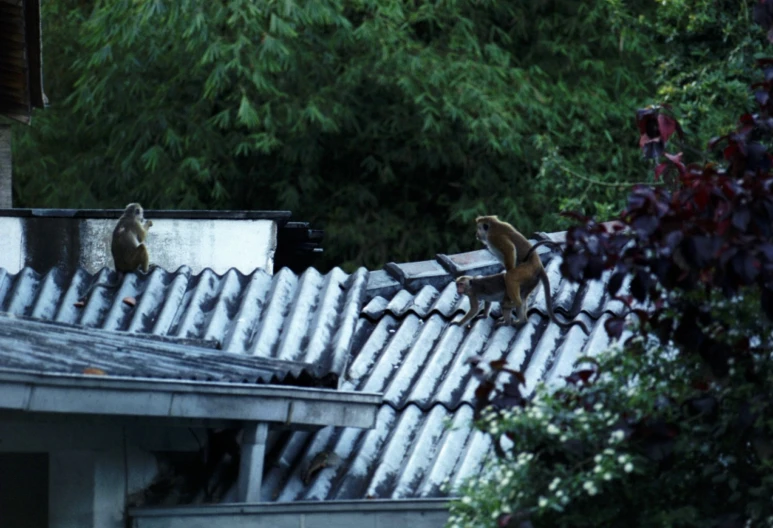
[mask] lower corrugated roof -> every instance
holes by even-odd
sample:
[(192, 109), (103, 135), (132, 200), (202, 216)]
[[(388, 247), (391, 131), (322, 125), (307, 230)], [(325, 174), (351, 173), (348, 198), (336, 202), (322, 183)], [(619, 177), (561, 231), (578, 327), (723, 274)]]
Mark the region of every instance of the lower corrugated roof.
[(55, 268), (42, 275), (27, 267), (14, 275), (0, 269), (0, 312), (105, 330), (214, 341), (225, 351), (235, 355), (310, 364), (320, 376), (340, 377), (348, 361), (354, 332), (365, 293), (368, 272), (362, 269), (350, 275), (337, 268), (324, 275), (311, 268), (299, 276), (285, 268), (273, 276), (260, 269), (246, 276), (233, 268), (221, 276), (207, 269), (194, 276), (186, 266), (172, 272), (157, 268), (146, 276), (127, 274), (117, 289), (97, 288), (83, 307), (76, 303), (94, 281), (110, 282), (107, 268), (94, 277), (81, 268), (73, 274)]
[[(0, 369), (32, 373), (91, 375), (115, 377), (238, 383), (307, 386), (323, 386), (318, 366), (303, 363), (273, 360), (226, 353), (210, 348), (196, 347), (155, 339), (150, 339), (124, 332), (111, 332), (26, 320), (14, 317), (0, 316)], [(328, 380), (327, 386), (335, 387), (335, 380)]]

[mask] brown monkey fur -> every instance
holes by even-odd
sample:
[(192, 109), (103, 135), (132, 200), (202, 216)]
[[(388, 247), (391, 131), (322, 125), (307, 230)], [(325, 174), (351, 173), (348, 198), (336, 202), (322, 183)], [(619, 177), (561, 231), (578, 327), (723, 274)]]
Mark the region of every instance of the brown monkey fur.
[(480, 311), (480, 301), (484, 302), (484, 310), (483, 317), (488, 317), (492, 302), (501, 302), (502, 316), (495, 324), (495, 326), (512, 324), (512, 310), (515, 306), (506, 295), (505, 280), (505, 272), (487, 276), (460, 276), (455, 280), (458, 294), (469, 296), (470, 308), (460, 321), (453, 321), (453, 324), (464, 325), (478, 315)]
[(152, 221), (144, 219), (143, 208), (138, 202), (127, 205), (125, 211), (119, 219), (112, 235), (111, 250), (116, 270), (123, 273), (136, 271), (139, 267), (143, 273), (147, 273), (149, 266), (149, 255), (144, 241), (148, 230), (152, 225)]
[(132, 203), (126, 206), (113, 231), (111, 243), (111, 250), (117, 275), (116, 283), (97, 283), (90, 287), (80, 300), (82, 301), (88, 298), (93, 290), (98, 287), (114, 288), (119, 285), (124, 274), (128, 272), (134, 272), (140, 269), (143, 273), (147, 273), (149, 268), (149, 253), (144, 243), (148, 230), (152, 225), (152, 221), (144, 219), (144, 211), (140, 203)]
[(550, 319), (559, 326), (568, 327), (576, 324), (582, 328), (585, 333), (590, 334), (586, 326), (582, 321), (561, 322), (556, 318), (553, 308), (549, 280), (538, 254), (531, 251), (533, 245), (509, 223), (500, 221), (496, 215), (476, 217), (477, 230), (475, 235), (505, 267), (505, 282), (507, 295), (512, 301), (517, 311), (518, 326), (522, 326), (526, 321), (527, 302), (530, 294), (541, 282), (544, 288), (547, 308)]

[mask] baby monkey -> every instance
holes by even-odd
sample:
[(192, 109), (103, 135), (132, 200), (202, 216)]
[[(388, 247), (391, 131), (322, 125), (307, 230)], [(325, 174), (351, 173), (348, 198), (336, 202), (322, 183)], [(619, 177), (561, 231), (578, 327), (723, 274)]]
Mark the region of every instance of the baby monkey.
[(470, 303), (470, 309), (461, 320), (452, 322), (452, 324), (464, 325), (480, 314), (480, 301), (484, 302), (484, 312), (481, 317), (488, 317), (490, 312), (492, 302), (500, 302), (503, 315), (495, 324), (495, 326), (512, 325), (512, 310), (515, 306), (506, 295), (505, 272), (487, 276), (461, 276), (456, 279), (457, 293), (461, 295), (467, 295)]
[(138, 203), (132, 203), (126, 206), (113, 231), (111, 243), (111, 251), (118, 277), (115, 283), (99, 283), (92, 285), (82, 297), (81, 302), (88, 298), (93, 290), (98, 287), (114, 288), (119, 285), (125, 273), (134, 272), (140, 269), (143, 273), (147, 273), (149, 268), (149, 255), (147, 247), (144, 243), (148, 230), (152, 225), (152, 221), (144, 219), (144, 212), (142, 206)]

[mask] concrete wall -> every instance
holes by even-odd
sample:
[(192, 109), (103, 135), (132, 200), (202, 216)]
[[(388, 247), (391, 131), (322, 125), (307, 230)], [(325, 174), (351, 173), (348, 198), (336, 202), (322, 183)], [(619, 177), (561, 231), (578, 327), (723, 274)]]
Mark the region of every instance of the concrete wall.
[[(32, 453), (48, 455), (47, 482), (31, 483), (30, 489), (47, 490), (47, 497), (36, 500), (47, 500), (48, 528), (125, 528), (126, 499), (129, 494), (147, 487), (157, 472), (157, 461), (151, 451), (196, 451), (199, 447), (191, 431), (200, 438), (205, 438), (204, 429), (183, 427), (149, 427), (145, 424), (84, 418), (30, 415), (9, 415), (3, 412), (0, 416), (0, 455), (13, 460), (14, 455)], [(0, 486), (0, 504), (8, 491)], [(0, 526), (4, 526), (2, 512), (0, 512)], [(41, 473), (37, 478), (44, 478), (46, 473)]]
[[(246, 274), (260, 268), (273, 274), (273, 260), (277, 242), (277, 221), (269, 218), (229, 218), (227, 212), (220, 217), (204, 214), (188, 218), (182, 215), (195, 216), (195, 212), (158, 211), (159, 217), (148, 211), (145, 217), (154, 221), (146, 240), (152, 263), (172, 272), (185, 264), (196, 274), (206, 267), (220, 274), (233, 267)], [(79, 266), (93, 274), (106, 266), (113, 267), (110, 245), (111, 235), (120, 211), (99, 211), (104, 217), (89, 217), (85, 214), (73, 216), (47, 214), (37, 215), (35, 210), (0, 210), (0, 267), (14, 274), (27, 265), (41, 273), (55, 267), (73, 270)]]

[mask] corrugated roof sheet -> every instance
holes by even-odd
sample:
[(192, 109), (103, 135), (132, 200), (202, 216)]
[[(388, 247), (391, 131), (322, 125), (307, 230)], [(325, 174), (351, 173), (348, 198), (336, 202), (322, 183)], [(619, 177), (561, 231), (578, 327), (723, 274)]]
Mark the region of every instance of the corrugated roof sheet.
[[(469, 306), (450, 284), (456, 276), (493, 273), (501, 269), (486, 251), (440, 256), (431, 261), (387, 265), (385, 269), (348, 275), (337, 268), (324, 276), (310, 268), (300, 278), (283, 269), (274, 278), (260, 271), (246, 276), (233, 271), (221, 276), (206, 271), (194, 277), (183, 268), (173, 273), (156, 270), (148, 278), (127, 277), (118, 293), (101, 293), (80, 310), (72, 305), (92, 279), (81, 270), (70, 278), (55, 270), (41, 277), (28, 269), (14, 277), (0, 274), (0, 310), (107, 329), (216, 340), (229, 352), (322, 364), (327, 371), (343, 374), (339, 385), (343, 389), (383, 392), (385, 401), (375, 430), (329, 427), (316, 432), (282, 432), (270, 450), (263, 488), (264, 499), (278, 501), (383, 498), (420, 498), (445, 496), (441, 486), (447, 477), (452, 485), (480, 469), (491, 449), (486, 437), (469, 429), (475, 385), (467, 359), (477, 354), (491, 360), (503, 358), (525, 371), (529, 391), (541, 380), (554, 384), (570, 371), (578, 356), (597, 354), (610, 344), (602, 324), (610, 314), (619, 314), (624, 306), (606, 295), (603, 280), (577, 286), (562, 279), (558, 270), (559, 258), (548, 250), (540, 252), (551, 280), (552, 297), (558, 313), (585, 321), (591, 331), (587, 337), (577, 326), (566, 330), (548, 321), (542, 289), (536, 293), (529, 314), (530, 323), (521, 329), (493, 327), (494, 318), (476, 320), (469, 330), (450, 323)], [(317, 472), (306, 485), (302, 479), (312, 458), (322, 450), (333, 450), (341, 460), (340, 464)], [(128, 294), (139, 298), (136, 308), (129, 308), (119, 301)], [(449, 419), (455, 427), (447, 431), (442, 425)]]
[(87, 369), (99, 369), (93, 372), (113, 377), (190, 380), (204, 382), (217, 382), (273, 384), (305, 386), (313, 386), (319, 377), (316, 366), (303, 363), (269, 360), (227, 353), (209, 348), (196, 347), (155, 339), (150, 339), (124, 332), (110, 332), (27, 320), (0, 315), (0, 368), (35, 373), (87, 374)]
[[(268, 459), (278, 461), (266, 470), (262, 493), (264, 500), (282, 501), (381, 498), (426, 498), (447, 496), (446, 482), (453, 490), (464, 478), (479, 471), (492, 450), (488, 437), (468, 427), (472, 419), (474, 391), (477, 385), (467, 360), (476, 354), (487, 360), (504, 359), (525, 372), (528, 392), (540, 381), (555, 385), (571, 372), (577, 357), (597, 354), (611, 345), (603, 324), (610, 315), (622, 313), (623, 303), (610, 299), (604, 288), (609, 275), (581, 286), (562, 279), (558, 269), (561, 258), (547, 250), (541, 255), (551, 282), (552, 299), (557, 310), (569, 317), (584, 320), (591, 332), (587, 336), (576, 326), (567, 330), (549, 322), (541, 288), (533, 298), (528, 324), (520, 330), (510, 327), (494, 328), (494, 318), (476, 320), (468, 330), (450, 322), (468, 309), (468, 300), (459, 298), (451, 282), (455, 276), (495, 273), (500, 269), (485, 250), (456, 255), (439, 255), (436, 260), (422, 263), (395, 264), (369, 274), (367, 298), (355, 334), (352, 357), (341, 388), (385, 393), (377, 427), (369, 432), (348, 428), (326, 428), (316, 433), (298, 432), (287, 433), (276, 444)], [(314, 473), (307, 486), (302, 479), (314, 456), (321, 451), (334, 452), (341, 463)], [(627, 281), (619, 294), (628, 294)]]
[[(220, 276), (208, 269), (193, 276), (188, 268), (182, 267), (173, 273), (157, 268), (146, 276), (127, 274), (118, 289), (96, 288), (83, 308), (75, 305), (95, 279), (81, 268), (71, 275), (59, 268), (42, 275), (27, 267), (14, 276), (0, 269), (0, 312), (102, 329), (217, 341), (226, 352), (316, 365), (322, 375), (340, 376), (345, 369), (367, 282), (367, 273), (363, 268), (350, 276), (337, 268), (323, 276), (311, 267), (299, 277), (285, 268), (273, 276), (259, 269), (246, 276), (233, 269)], [(102, 282), (109, 282), (108, 270), (104, 269), (95, 277)], [(135, 307), (122, 302), (127, 297), (136, 298)]]
[[(321, 500), (339, 500), (373, 498), (397, 498), (442, 497), (448, 494), (443, 484), (458, 485), (464, 478), (479, 472), (490, 449), (488, 437), (468, 427), (473, 416), (471, 407), (463, 407), (452, 413), (439, 405), (428, 412), (412, 405), (398, 412), (386, 404), (380, 410), (376, 428), (369, 430), (346, 428), (325, 428), (316, 433), (300, 432), (289, 433), (278, 439), (266, 458), (274, 463), (266, 467), (260, 500), (273, 501)], [(321, 451), (336, 453), (341, 462), (334, 467), (326, 468), (314, 474), (306, 485), (302, 479), (311, 460)]]

